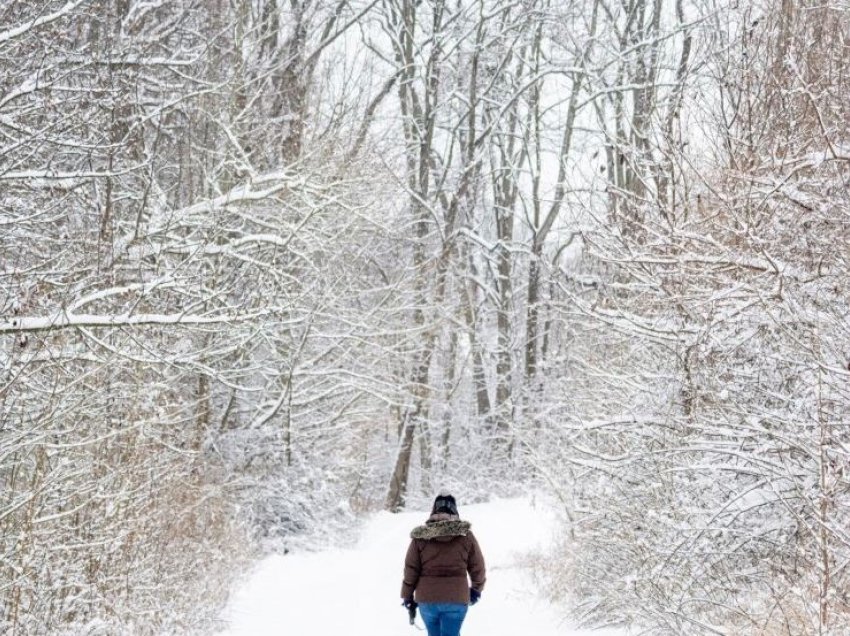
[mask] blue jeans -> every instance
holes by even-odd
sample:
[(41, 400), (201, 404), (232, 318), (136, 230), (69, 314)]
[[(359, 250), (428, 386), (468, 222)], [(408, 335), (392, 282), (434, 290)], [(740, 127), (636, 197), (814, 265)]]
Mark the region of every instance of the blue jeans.
[(419, 603), (419, 610), (427, 629), (428, 636), (460, 636), (460, 629), (467, 612), (468, 606), (464, 604), (452, 603)]

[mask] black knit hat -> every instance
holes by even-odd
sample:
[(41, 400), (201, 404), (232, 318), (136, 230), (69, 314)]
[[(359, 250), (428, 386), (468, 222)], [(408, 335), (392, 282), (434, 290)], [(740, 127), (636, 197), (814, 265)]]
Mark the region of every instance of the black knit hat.
[(431, 514), (445, 513), (458, 516), (457, 505), (455, 499), (451, 494), (445, 493), (440, 493), (436, 498), (433, 505)]

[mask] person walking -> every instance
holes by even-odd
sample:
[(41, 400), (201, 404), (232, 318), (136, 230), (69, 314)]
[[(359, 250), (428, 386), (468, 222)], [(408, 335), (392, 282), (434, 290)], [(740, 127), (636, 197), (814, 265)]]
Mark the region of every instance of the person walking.
[(410, 532), (411, 542), (406, 553), (401, 594), (404, 606), (410, 610), (418, 606), (429, 636), (458, 636), (469, 606), (478, 602), (486, 580), (485, 562), (479, 544), (470, 529), (472, 524), (460, 519), (455, 498), (451, 494), (443, 492), (436, 497), (429, 517), (424, 525), (417, 526)]

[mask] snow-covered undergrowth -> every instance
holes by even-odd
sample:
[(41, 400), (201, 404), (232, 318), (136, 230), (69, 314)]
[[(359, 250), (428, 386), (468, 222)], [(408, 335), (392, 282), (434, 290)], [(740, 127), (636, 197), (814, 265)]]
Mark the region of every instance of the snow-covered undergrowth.
[[(399, 598), (403, 559), (410, 529), (423, 521), (425, 513), (421, 511), (400, 514), (378, 513), (366, 523), (358, 541), (352, 548), (275, 555), (262, 560), (235, 593), (222, 617), (223, 625), (219, 636), (278, 636), (282, 634), (302, 634), (312, 636), (393, 636), (420, 633), (407, 624), (407, 617)], [(484, 552), (488, 570), (488, 582), (480, 603), (470, 609), (463, 631), (463, 636), (577, 636), (581, 634), (600, 636), (617, 636), (625, 632), (607, 631), (587, 632), (573, 629), (563, 621), (563, 612), (543, 599), (533, 580), (528, 553), (546, 552), (554, 535), (553, 515), (543, 506), (522, 498), (460, 507), (461, 516), (470, 521)]]

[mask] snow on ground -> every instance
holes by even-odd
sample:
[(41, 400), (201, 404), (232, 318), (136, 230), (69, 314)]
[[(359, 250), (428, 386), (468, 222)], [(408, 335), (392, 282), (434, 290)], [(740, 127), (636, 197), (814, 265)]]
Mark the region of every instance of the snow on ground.
[[(409, 530), (425, 521), (426, 512), (399, 514), (379, 513), (367, 523), (355, 548), (272, 556), (261, 561), (242, 587), (234, 595), (223, 617), (226, 627), (220, 636), (412, 636), (426, 633), (410, 626), (399, 596), (405, 551), (409, 542)], [(525, 553), (546, 546), (552, 539), (552, 517), (542, 508), (526, 500), (499, 500), (488, 503), (460, 507), (461, 517), (471, 522), (486, 561), (488, 581), (480, 602), (470, 609), (462, 631), (464, 636), (623, 636), (625, 632), (576, 630), (565, 624), (555, 608), (539, 597), (530, 578)], [(420, 617), (416, 625), (424, 629)]]

